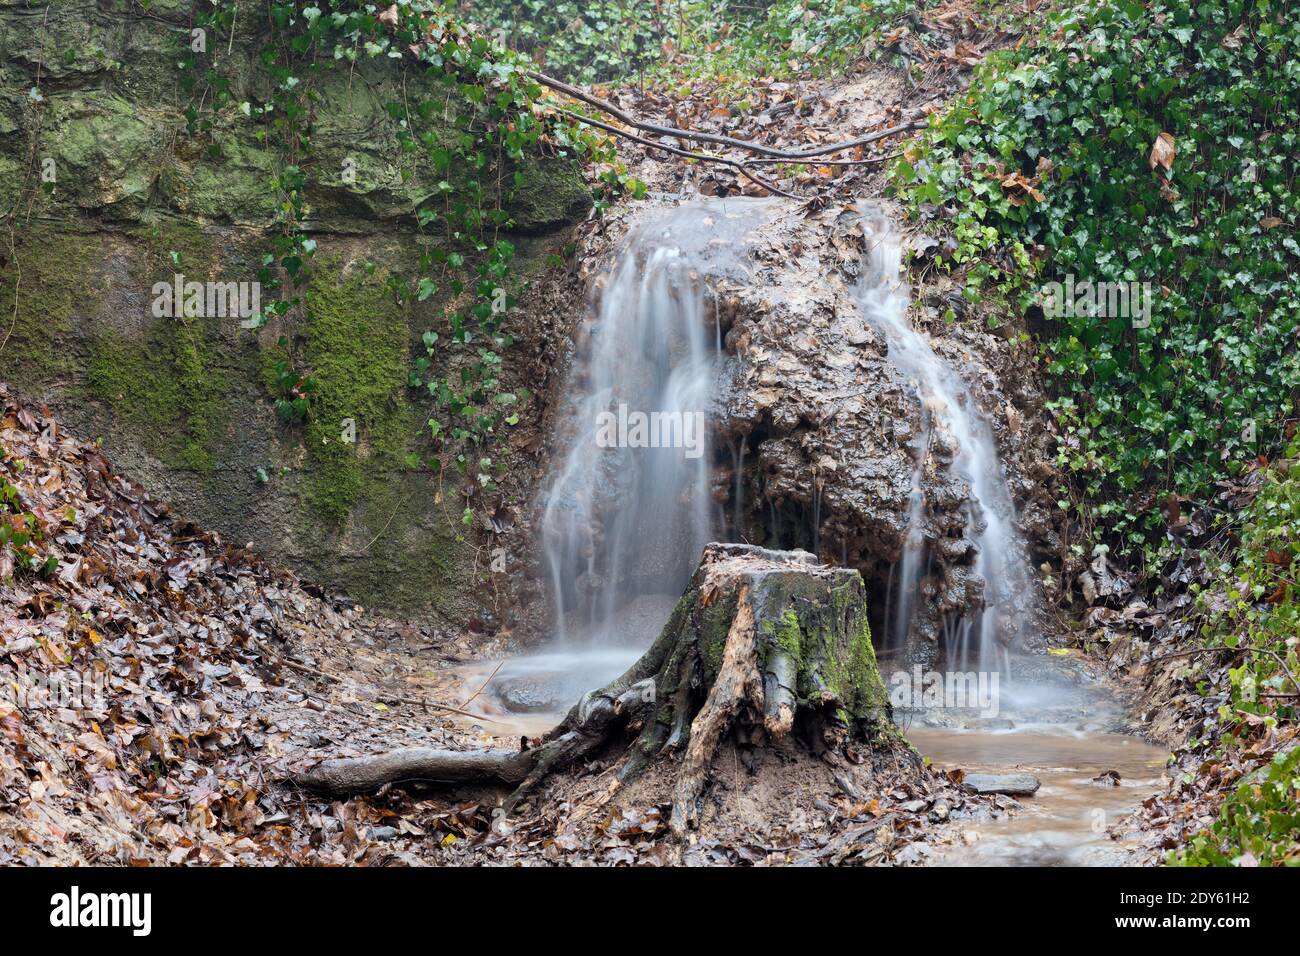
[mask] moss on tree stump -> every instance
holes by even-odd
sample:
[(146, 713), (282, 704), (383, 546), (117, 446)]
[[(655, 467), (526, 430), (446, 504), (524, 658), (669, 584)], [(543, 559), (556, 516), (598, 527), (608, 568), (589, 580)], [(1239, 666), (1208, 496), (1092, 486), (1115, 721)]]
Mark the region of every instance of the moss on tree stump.
[(625, 673), (605, 687), (587, 693), (538, 747), (521, 752), (495, 751), (475, 755), (422, 748), (369, 757), (326, 761), (295, 778), (299, 784), (335, 794), (364, 791), (398, 779), (458, 783), (474, 778), (518, 785), (503, 806), (507, 814), (550, 775), (612, 748), (628, 749), (619, 777), (626, 781), (647, 770), (661, 755), (681, 756), (674, 787), (672, 829), (680, 835), (698, 822), (699, 802), (714, 755), (725, 735), (733, 733), (755, 748), (785, 736), (834, 764), (854, 745), (893, 750), (901, 744), (890, 720), (888, 696), (876, 665), (867, 620), (864, 584), (856, 570), (820, 566), (808, 552), (776, 552), (746, 545), (708, 544), (690, 586), (654, 645)]

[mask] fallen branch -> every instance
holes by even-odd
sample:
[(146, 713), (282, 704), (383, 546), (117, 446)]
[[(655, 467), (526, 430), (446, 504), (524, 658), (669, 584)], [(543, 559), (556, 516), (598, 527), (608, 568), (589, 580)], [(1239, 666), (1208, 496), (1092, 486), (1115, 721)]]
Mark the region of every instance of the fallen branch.
[(461, 752), (430, 748), (407, 748), (367, 757), (326, 760), (293, 779), (300, 786), (333, 796), (372, 791), (387, 783), (419, 780), (440, 783), (456, 783), (494, 781), (516, 785), (525, 779), (535, 763), (537, 751), (486, 750)]
[(653, 699), (652, 681), (631, 685), (616, 696), (603, 692), (588, 694), (567, 719), (540, 747), (515, 752), (498, 749), (466, 752), (429, 748), (406, 748), (372, 756), (329, 759), (289, 778), (297, 785), (333, 796), (370, 792), (387, 783), (418, 781), (437, 783), (502, 783), (516, 785), (516, 789), (503, 806), (505, 816), (550, 772), (563, 769), (590, 753), (608, 739), (612, 724), (623, 721)]

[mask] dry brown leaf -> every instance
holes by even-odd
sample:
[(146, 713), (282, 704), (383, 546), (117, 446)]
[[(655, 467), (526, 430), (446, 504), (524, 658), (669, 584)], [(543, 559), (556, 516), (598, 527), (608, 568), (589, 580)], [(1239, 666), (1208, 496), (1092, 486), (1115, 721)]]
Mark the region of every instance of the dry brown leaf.
[(1171, 170), (1176, 154), (1175, 141), (1173, 136), (1167, 132), (1161, 132), (1152, 146), (1149, 158), (1149, 167), (1154, 170), (1158, 165), (1167, 170)]

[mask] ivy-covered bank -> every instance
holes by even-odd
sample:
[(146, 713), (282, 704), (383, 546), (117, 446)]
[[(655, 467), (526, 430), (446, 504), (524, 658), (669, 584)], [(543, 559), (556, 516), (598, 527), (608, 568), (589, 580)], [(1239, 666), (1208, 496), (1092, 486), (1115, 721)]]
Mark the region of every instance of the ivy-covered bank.
[[(879, 37), (882, 27), (914, 21), (933, 5), (926, 0), (771, 0), (760, 4), (747, 0), (660, 0), (654, 3), (631, 3), (624, 0), (466, 0), (462, 5), (470, 18), (544, 65), (548, 73), (580, 83), (647, 82), (688, 93), (695, 81), (729, 90), (743, 101), (749, 82), (756, 77), (789, 77), (805, 71), (830, 78), (837, 72), (851, 72), (865, 55), (878, 59), (886, 54)], [(919, 31), (915, 37), (921, 45), (931, 42), (926, 31)]]
[[(1188, 767), (1215, 765), (1227, 791), (1212, 824), (1198, 828), (1186, 846), (1169, 855), (1170, 862), (1190, 866), (1253, 865), (1300, 865), (1300, 734), (1297, 730), (1300, 696), (1300, 561), (1300, 441), (1293, 439), (1280, 459), (1255, 474), (1255, 495), (1243, 515), (1234, 516), (1240, 524), (1239, 547), (1217, 556), (1208, 585), (1193, 585), (1198, 636), (1206, 647), (1222, 653), (1199, 656), (1187, 666), (1192, 680), (1222, 701), (1179, 755)], [(1225, 674), (1214, 658), (1230, 660)]]
[[(1006, 295), (1022, 309), (1038, 305), (1044, 321), (1035, 325), (1055, 399), (1050, 408), (1060, 428), (1058, 464), (1075, 476), (1081, 499), (1062, 503), (1099, 544), (1150, 572), (1172, 554), (1164, 540), (1169, 494), (1199, 501), (1224, 474), (1238, 474), (1258, 455), (1276, 449), (1296, 412), (1300, 359), (1296, 338), (1300, 293), (1300, 249), (1295, 234), (1300, 207), (1292, 158), (1300, 141), (1300, 29), (1288, 4), (1263, 0), (1067, 3), (1055, 10), (1038, 39), (990, 56), (976, 73), (967, 96), (933, 121), (897, 164), (897, 181), (914, 214), (953, 239), (950, 261), (965, 272), (969, 296)], [(1066, 294), (1043, 295), (1052, 281)]]
[(1290, 5), (1266, 0), (1158, 1), (1058, 4), (1041, 32), (983, 62), (966, 96), (935, 117), (895, 166), (896, 184), (915, 218), (944, 239), (942, 267), (961, 273), (969, 298), (994, 298), (1026, 314), (1025, 336), (1037, 336), (1058, 436), (1058, 464), (1073, 476), (1074, 494), (1058, 503), (1080, 530), (1069, 556), (1088, 615), (1080, 644), (1148, 678), (1151, 701), (1181, 700), (1168, 727), (1181, 727), (1163, 823), (1171, 826), (1169, 862), (1190, 865), (1295, 864), (1300, 858), (1297, 727), (1300, 667), (1296, 606), (1300, 369), (1300, 248), (1295, 237), (1300, 208), (1293, 157), (1300, 142), (1300, 29)]
[[(482, 143), (498, 129), (474, 84), (449, 83), (424, 58), (367, 55), (332, 62), (337, 43), (380, 46), (398, 25), (380, 21), (361, 4), (318, 4), (348, 14), (327, 38), (309, 33), (318, 18), (221, 18), (221, 3), (72, 1), (54, 5), (0, 4), (0, 377), (50, 405), (63, 421), (87, 437), (101, 437), (108, 455), (201, 523), (378, 608), (409, 612), (431, 606), (456, 621), (474, 613), (475, 534), (465, 515), (527, 490), (527, 473), (466, 499), (459, 472), (440, 467), (492, 456), (508, 417), (525, 426), (541, 413), (538, 399), (525, 400), (508, 360), (516, 341), (502, 334), (483, 340), (476, 317), (456, 319), (493, 294), (480, 277), (493, 277), (514, 301), (526, 273), (537, 273), (564, 241), (560, 230), (588, 209), (593, 199), (576, 160), (580, 147), (541, 146), (536, 136), (488, 153)], [(476, 433), (474, 401), (483, 397), (485, 360), (501, 416)], [(159, 288), (200, 283), (198, 307), (160, 300)], [(223, 287), (259, 283), (258, 307), (240, 311)], [(423, 104), (435, 95), (446, 110), (420, 109), (419, 122), (394, 114), (393, 103)], [(485, 151), (477, 168), (461, 160), (462, 150)], [(482, 181), (508, 185), (476, 201)], [(463, 220), (481, 213), (483, 229), (470, 233)], [(447, 47), (470, 43), (448, 26)], [(431, 418), (447, 433), (429, 435)]]

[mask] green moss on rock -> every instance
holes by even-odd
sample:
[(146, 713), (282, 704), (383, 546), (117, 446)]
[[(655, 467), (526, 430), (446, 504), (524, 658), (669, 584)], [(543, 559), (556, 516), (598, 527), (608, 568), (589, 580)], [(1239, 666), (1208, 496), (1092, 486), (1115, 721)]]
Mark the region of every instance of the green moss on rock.
[(217, 140), (214, 154), (206, 152), (194, 166), (187, 180), (180, 176), (172, 189), (174, 202), (178, 208), (216, 220), (227, 218), (239, 222), (269, 222), (277, 212), (277, 193), (271, 184), (275, 171), (275, 159), (271, 152), (237, 135), (225, 135)]
[(541, 232), (556, 228), (579, 217), (591, 206), (592, 199), (590, 191), (571, 163), (553, 160), (545, 160), (528, 157), (519, 164), (524, 183), (510, 195), (508, 208), (516, 228), (524, 232)]
[(57, 177), (56, 194), (70, 195), (77, 206), (84, 208), (108, 207), (123, 203), (143, 204), (167, 154), (166, 124), (158, 112), (104, 92), (90, 90), (53, 99), (49, 117), (41, 134), (41, 156), (54, 160)]
[(212, 319), (157, 319), (143, 343), (132, 341), (116, 331), (102, 328), (93, 338), (86, 381), (93, 396), (110, 405), (121, 422), (129, 427), (157, 457), (173, 467), (205, 472), (214, 468), (216, 446), (224, 440), (224, 427), (229, 418), (226, 375), (216, 358), (219, 331)]
[[(406, 399), (411, 343), (406, 313), (385, 290), (384, 277), (356, 271), (345, 274), (337, 264), (318, 267), (306, 297), (306, 366), (318, 386), (306, 432), (309, 473), (306, 498), (315, 512), (330, 523), (341, 524), (364, 494), (393, 472), (401, 472), (408, 442), (415, 437), (414, 418)], [(343, 439), (346, 420), (355, 423), (356, 441), (352, 444)]]
[(78, 310), (82, 313), (95, 299), (91, 277), (97, 244), (95, 237), (78, 233), (70, 223), (38, 224), (16, 234), (16, 261), (7, 261), (0, 273), (5, 278), (0, 293), (0, 339), (6, 341), (0, 354), (6, 379), (19, 387), (34, 393), (72, 372), (72, 356), (66, 344)]
[(137, 316), (116, 316), (112, 322), (96, 322), (88, 336), (89, 345), (85, 368), (85, 386), (89, 396), (110, 406), (115, 420), (165, 464), (179, 469), (209, 473), (222, 457), (221, 448), (228, 439), (232, 382), (224, 354), (234, 319), (213, 317), (153, 317), (153, 287), (156, 282), (172, 283), (178, 270), (189, 281), (207, 281), (217, 262), (214, 237), (194, 223), (162, 218), (136, 227), (129, 234), (138, 251), (129, 268), (130, 282), (145, 294), (136, 299), (142, 312)]
[[(189, 42), (192, 2), (156, 0), (143, 20), (118, 5), (72, 0), (40, 11), (0, 0), (0, 216), (33, 200), (32, 228), (18, 231), (19, 261), (0, 265), (7, 281), (23, 273), (15, 303), (10, 280), (0, 290), (0, 376), (53, 407), (70, 429), (107, 438), (117, 459), (158, 493), (233, 540), (251, 541), (314, 578), (385, 609), (440, 608), (454, 621), (474, 602), (458, 510), (441, 506), (437, 480), (404, 467), (409, 443), (420, 440), (423, 419), (406, 387), (413, 335), (435, 321), (407, 314), (383, 291), (383, 279), (318, 262), (288, 349), (261, 347), (227, 319), (156, 319), (150, 314), (151, 286), (180, 272), (190, 281), (252, 281), (278, 214), (272, 173), (285, 159), (267, 137), (273, 126), (238, 110), (240, 100), (264, 101), (271, 82), (261, 58), (265, 25), (242, 15), (235, 42), (212, 54), (233, 96), (206, 132), (187, 134), (177, 61)], [(442, 89), (418, 72), (381, 58), (324, 75), (319, 90), (330, 107), (314, 117), (311, 149), (300, 159), (308, 179), (306, 227), (337, 238), (345, 261), (372, 259), (408, 276), (419, 255), (413, 215), (448, 180), (459, 184), (469, 169), (433, 170), (423, 152), (403, 153), (384, 104)], [(522, 230), (539, 231), (562, 225), (591, 201), (575, 161), (528, 160), (523, 188), (509, 211)], [(278, 428), (267, 396), (277, 356), (314, 375), (321, 387), (306, 425)], [(52, 195), (27, 190), (32, 156), (53, 160), (57, 179)], [(455, 102), (445, 117), (429, 119), (427, 134), (454, 137)], [(346, 417), (357, 423), (356, 445), (340, 440)], [(356, 178), (342, 176), (344, 160), (355, 160)], [(270, 483), (256, 480), (259, 467), (274, 475)]]

